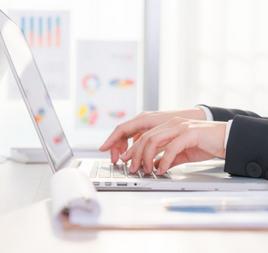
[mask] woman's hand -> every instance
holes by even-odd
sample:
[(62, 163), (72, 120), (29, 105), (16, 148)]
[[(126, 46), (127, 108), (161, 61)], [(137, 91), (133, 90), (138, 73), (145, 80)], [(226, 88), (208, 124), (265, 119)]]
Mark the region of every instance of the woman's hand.
[(116, 163), (118, 160), (120, 155), (126, 151), (128, 147), (128, 139), (133, 137), (134, 142), (139, 139), (141, 135), (145, 133), (149, 130), (175, 117), (181, 117), (189, 119), (198, 119), (202, 120), (206, 119), (205, 113), (202, 109), (198, 108), (186, 110), (177, 111), (161, 112), (145, 112), (140, 114), (134, 118), (116, 127), (110, 136), (100, 148), (100, 151), (106, 151), (110, 150), (111, 154), (111, 159), (112, 163)]
[[(160, 175), (164, 174), (170, 167), (187, 162), (193, 162), (207, 160), (216, 157), (225, 158), (225, 154), (224, 143), (226, 123), (224, 122), (216, 122), (192, 120), (176, 117), (154, 128), (153, 128), (140, 136), (138, 140), (133, 144), (131, 148), (124, 153), (121, 157), (125, 162), (131, 160), (130, 172), (135, 173), (141, 166), (146, 174), (151, 173), (154, 165), (158, 169), (156, 174)], [(163, 152), (163, 156), (154, 163), (154, 158), (161, 152)]]

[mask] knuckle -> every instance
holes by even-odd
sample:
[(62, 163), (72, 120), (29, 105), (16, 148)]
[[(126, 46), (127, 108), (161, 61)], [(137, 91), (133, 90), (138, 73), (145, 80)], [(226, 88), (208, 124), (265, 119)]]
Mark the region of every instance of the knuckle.
[(199, 135), (197, 131), (195, 129), (191, 129), (188, 134), (188, 137), (187, 135), (190, 144), (193, 145), (197, 145), (199, 139)]
[(144, 117), (149, 115), (151, 112), (147, 111), (144, 111), (140, 113), (136, 116), (139, 118), (144, 118)]
[(185, 132), (186, 136), (186, 137), (191, 138), (196, 137), (197, 136), (197, 132), (196, 129), (189, 126), (186, 128), (186, 134)]
[(156, 141), (156, 139), (152, 136), (148, 137), (148, 141), (147, 139), (149, 145), (151, 146), (155, 145)]
[(147, 143), (147, 141), (149, 137), (145, 134), (143, 134), (140, 138), (140, 142), (144, 144), (146, 141)]
[(123, 135), (126, 135), (126, 126), (123, 122), (122, 124), (120, 124), (116, 127), (116, 131)]
[(131, 155), (132, 155), (132, 160), (138, 160), (140, 157), (140, 151), (138, 147), (134, 147), (136, 148), (133, 148)]
[(182, 122), (179, 127), (180, 132), (187, 133), (189, 133), (191, 130), (190, 123), (188, 122)]
[(170, 145), (166, 147), (165, 152), (165, 157), (164, 155), (165, 158), (170, 156), (170, 155), (174, 150), (173, 146)]
[(173, 125), (177, 123), (177, 119), (175, 118), (172, 119), (167, 122), (171, 125)]
[(188, 121), (185, 121), (181, 123), (181, 126), (185, 128), (189, 128), (190, 125)]
[(170, 156), (166, 154), (162, 156), (164, 157), (161, 158), (161, 164), (165, 164), (170, 162)]
[(173, 125), (181, 124), (182, 122), (181, 118), (177, 117), (175, 117), (170, 120), (169, 121), (170, 124)]
[(122, 124), (120, 124), (116, 126), (115, 131), (120, 132), (122, 129)]

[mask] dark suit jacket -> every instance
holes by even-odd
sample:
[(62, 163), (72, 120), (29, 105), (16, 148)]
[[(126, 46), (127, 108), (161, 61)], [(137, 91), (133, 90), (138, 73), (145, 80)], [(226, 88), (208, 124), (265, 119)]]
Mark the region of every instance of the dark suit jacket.
[(211, 111), (215, 121), (227, 121), (233, 118), (233, 122), (230, 131), (226, 151), (225, 171), (233, 175), (268, 179), (268, 119), (261, 117), (255, 113), (249, 111), (245, 111), (233, 109), (226, 109), (207, 106)]

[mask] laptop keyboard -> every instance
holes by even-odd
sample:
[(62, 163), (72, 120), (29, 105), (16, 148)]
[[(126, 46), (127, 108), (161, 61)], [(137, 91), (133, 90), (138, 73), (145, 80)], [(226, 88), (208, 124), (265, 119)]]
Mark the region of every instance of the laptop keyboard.
[(127, 164), (116, 164), (116, 165), (106, 162), (96, 162), (91, 170), (90, 177), (93, 178), (136, 178), (157, 179), (168, 179), (171, 177), (170, 176), (167, 171), (165, 174), (161, 176), (157, 176), (155, 172), (155, 170), (150, 174), (144, 174), (143, 170), (138, 170), (136, 174), (129, 173), (129, 169)]

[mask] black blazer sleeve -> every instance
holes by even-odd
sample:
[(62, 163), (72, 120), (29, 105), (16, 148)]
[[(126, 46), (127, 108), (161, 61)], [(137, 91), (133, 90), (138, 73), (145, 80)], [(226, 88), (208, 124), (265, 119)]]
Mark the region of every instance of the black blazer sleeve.
[(226, 150), (225, 167), (225, 171), (233, 175), (244, 176), (258, 178), (263, 178), (268, 179), (268, 119), (261, 118), (257, 118), (245, 116), (238, 115), (234, 117), (230, 131)]
[(253, 112), (249, 111), (245, 111), (237, 109), (228, 109), (217, 107), (213, 107), (205, 105), (201, 105), (207, 107), (211, 112), (215, 121), (227, 121), (233, 119), (235, 116), (240, 115), (260, 118), (261, 117), (257, 114)]
[(257, 114), (252, 112), (233, 109), (226, 109), (215, 107), (211, 107), (207, 106), (211, 111), (215, 121), (226, 121), (233, 119), (232, 125), (230, 131), (226, 151), (225, 166), (224, 170), (233, 175), (268, 179), (268, 118), (262, 118)]

